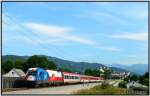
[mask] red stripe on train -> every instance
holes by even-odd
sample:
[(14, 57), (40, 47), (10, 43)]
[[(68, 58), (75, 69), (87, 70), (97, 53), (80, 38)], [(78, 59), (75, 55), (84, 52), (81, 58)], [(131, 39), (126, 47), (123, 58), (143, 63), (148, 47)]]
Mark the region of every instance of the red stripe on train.
[(47, 80), (52, 81), (63, 81), (65, 79), (62, 77), (49, 77), (49, 79)]

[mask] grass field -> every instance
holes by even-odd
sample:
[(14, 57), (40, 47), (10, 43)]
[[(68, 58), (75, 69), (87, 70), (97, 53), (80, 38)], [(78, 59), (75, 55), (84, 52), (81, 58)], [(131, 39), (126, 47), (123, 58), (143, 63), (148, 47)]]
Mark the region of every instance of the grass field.
[(92, 95), (96, 94), (100, 94), (109, 95), (114, 94), (112, 95), (119, 94), (121, 95), (126, 94), (126, 89), (124, 88), (120, 88), (114, 87), (110, 85), (106, 84), (101, 84), (103, 85), (98, 85), (92, 88), (88, 89), (84, 89), (78, 90), (79, 91), (72, 93), (75, 94), (94, 94)]

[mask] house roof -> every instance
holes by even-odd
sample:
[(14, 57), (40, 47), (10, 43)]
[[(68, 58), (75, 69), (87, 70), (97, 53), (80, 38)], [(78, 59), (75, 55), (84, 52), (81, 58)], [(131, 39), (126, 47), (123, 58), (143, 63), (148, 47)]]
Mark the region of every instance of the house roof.
[(14, 71), (20, 76), (25, 76), (25, 74), (21, 69), (17, 69), (13, 68)]
[(12, 68), (14, 69), (12, 69), (7, 73), (2, 76), (4, 77), (20, 77), (25, 76), (25, 73), (20, 69)]
[(142, 87), (148, 87), (146, 86), (134, 81), (132, 81), (128, 83), (125, 85), (129, 86)]

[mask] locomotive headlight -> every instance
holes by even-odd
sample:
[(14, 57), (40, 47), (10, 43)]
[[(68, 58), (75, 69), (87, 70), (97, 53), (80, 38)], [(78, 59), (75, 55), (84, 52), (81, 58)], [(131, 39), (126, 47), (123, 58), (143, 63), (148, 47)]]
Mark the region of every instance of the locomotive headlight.
[(28, 76), (27, 80), (31, 81), (35, 81), (35, 76), (30, 76), (32, 75)]
[(34, 70), (36, 69), (32, 69), (32, 72), (36, 71)]

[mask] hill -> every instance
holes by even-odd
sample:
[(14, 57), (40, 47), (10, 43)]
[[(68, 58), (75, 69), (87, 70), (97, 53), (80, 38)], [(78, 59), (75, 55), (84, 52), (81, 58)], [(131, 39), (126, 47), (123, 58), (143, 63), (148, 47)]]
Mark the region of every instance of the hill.
[[(99, 63), (95, 63), (83, 62), (77, 62), (66, 60), (65, 60), (58, 58), (49, 56), (45, 56), (49, 59), (47, 60), (54, 61), (58, 68), (66, 68), (72, 70), (73, 72), (77, 72), (80, 73), (84, 72), (85, 69), (96, 69), (102, 67), (108, 67), (104, 65)], [(3, 56), (2, 57), (2, 63), (8, 60), (13, 60), (15, 62), (16, 60), (20, 60), (24, 62), (31, 56), (23, 56), (9, 55), (5, 55)], [(117, 72), (124, 72), (122, 71), (128, 72), (125, 70), (113, 67), (112, 69)], [(44, 56), (43, 54), (42, 56)]]
[(120, 64), (112, 64), (109, 66), (114, 67), (115, 67), (127, 70), (131, 72), (133, 72), (139, 75), (142, 75), (146, 73), (144, 72), (148, 72), (148, 64), (133, 64), (129, 66)]

